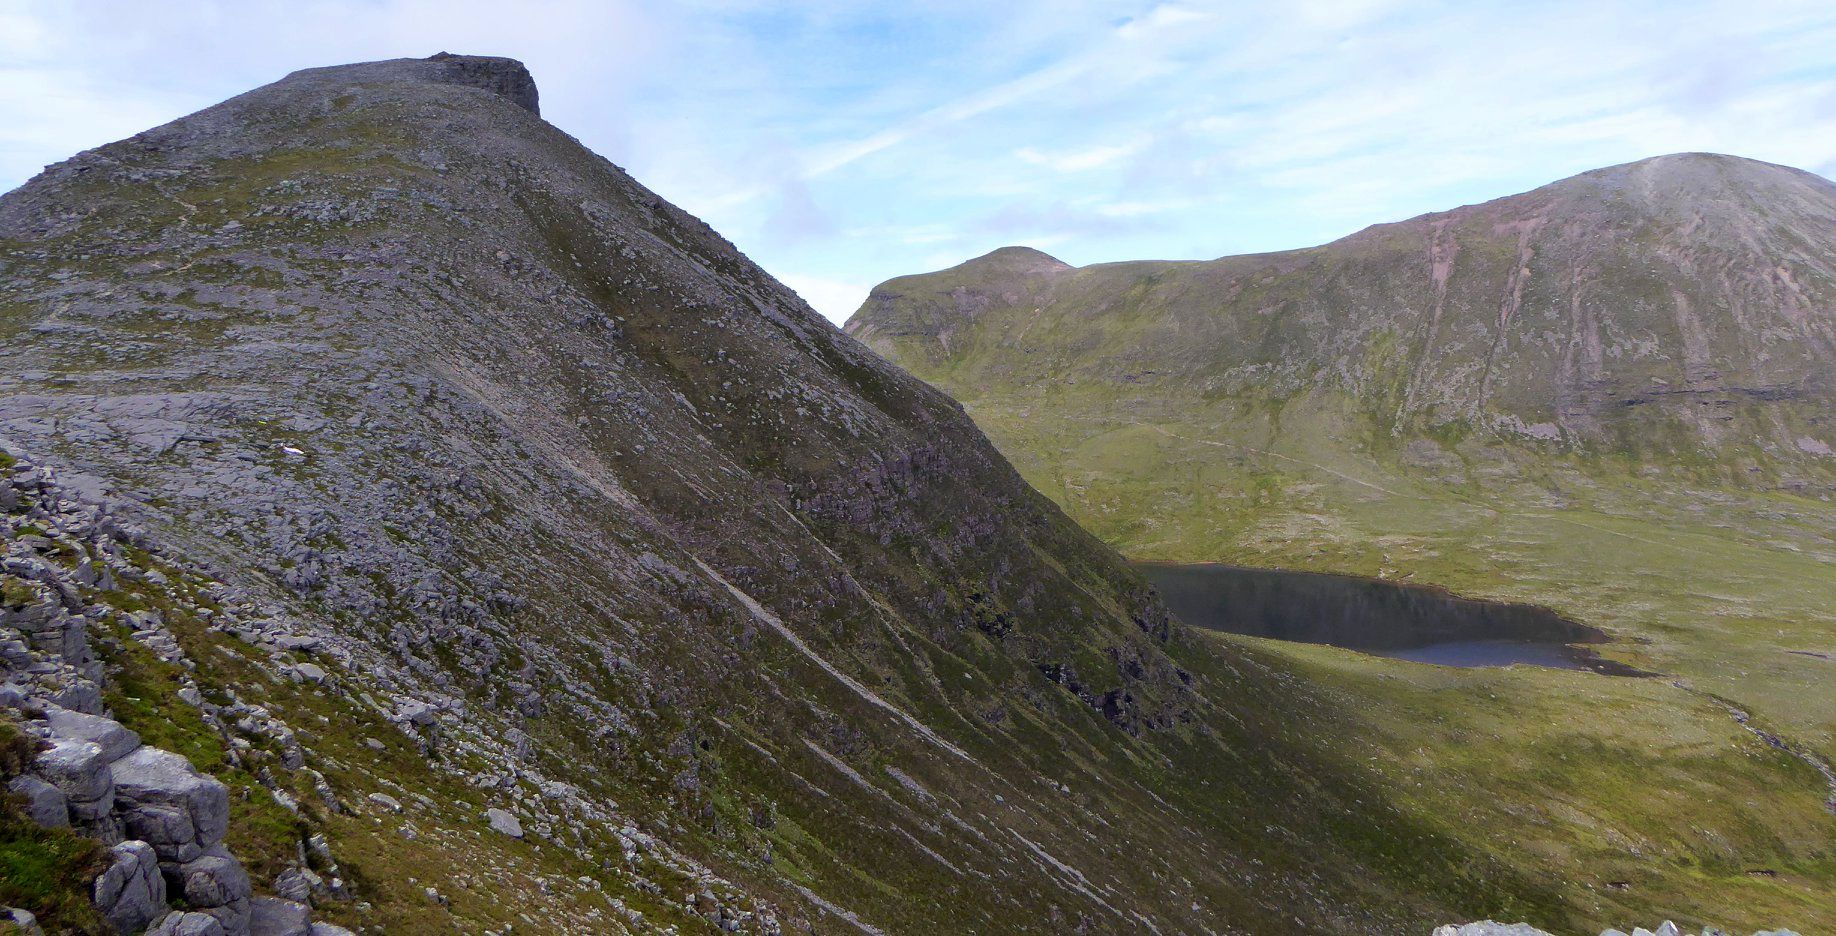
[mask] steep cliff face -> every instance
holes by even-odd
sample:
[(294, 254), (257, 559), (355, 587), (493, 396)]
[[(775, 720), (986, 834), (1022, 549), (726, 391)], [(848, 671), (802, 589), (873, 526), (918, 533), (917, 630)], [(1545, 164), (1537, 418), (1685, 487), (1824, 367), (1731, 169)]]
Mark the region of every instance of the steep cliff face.
[(1730, 479), (1763, 466), (1768, 479), (1830, 476), (1836, 402), (1836, 184), (1799, 170), (1731, 157), (1682, 153), (1599, 170), (1517, 196), (1371, 228), (1321, 248), (1196, 263), (1120, 263), (1077, 269), (1039, 264), (1011, 273), (1003, 251), (944, 272), (892, 280), (877, 289), (848, 325), (852, 334), (969, 396), (1045, 381), (1063, 384), (1120, 383), (1143, 395), (1281, 406), (1299, 398), (1343, 395), (1333, 406), (1386, 438), (1478, 436), (1482, 441), (1635, 459), (1711, 462)]
[[(1311, 748), (1305, 720), (1331, 706), (1259, 660), (1189, 637), (1116, 557), (1025, 484), (951, 401), (847, 339), (708, 228), (538, 118), (528, 73), (509, 60), (447, 56), (310, 70), (54, 167), (0, 201), (0, 438), (75, 490), (109, 503), (167, 556), (127, 594), (89, 596), (98, 626), (151, 606), (194, 668), (149, 682), (132, 653), (110, 663), (124, 723), (237, 755), (210, 765), (250, 802), (280, 801), (294, 818), (233, 817), (229, 836), (262, 894), (300, 895), (280, 875), (337, 863), (346, 886), (313, 912), (391, 934), (477, 928), (572, 932), (687, 926), (751, 931), (1394, 931), (1499, 907), (1559, 912), (1554, 897), (1387, 808), (1357, 768)], [(295, 752), (250, 740), (268, 717), (291, 726)], [(1055, 276), (1052, 265), (1021, 257), (1026, 276)]]

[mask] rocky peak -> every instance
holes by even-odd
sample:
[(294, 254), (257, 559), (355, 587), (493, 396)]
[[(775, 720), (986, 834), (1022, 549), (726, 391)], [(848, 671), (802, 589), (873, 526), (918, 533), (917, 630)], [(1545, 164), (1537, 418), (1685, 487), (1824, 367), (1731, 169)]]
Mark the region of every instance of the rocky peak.
[(442, 65), (440, 80), (449, 83), (479, 87), (500, 94), (533, 113), (540, 115), (538, 91), (532, 76), (520, 61), (504, 57), (456, 55), (441, 51), (427, 60)]
[(475, 87), (503, 96), (519, 106), (539, 116), (539, 95), (534, 79), (521, 61), (507, 57), (464, 55), (441, 52), (424, 59), (398, 59), (301, 70), (288, 75), (288, 81), (303, 80), (323, 81), (329, 79), (352, 84), (412, 81)]

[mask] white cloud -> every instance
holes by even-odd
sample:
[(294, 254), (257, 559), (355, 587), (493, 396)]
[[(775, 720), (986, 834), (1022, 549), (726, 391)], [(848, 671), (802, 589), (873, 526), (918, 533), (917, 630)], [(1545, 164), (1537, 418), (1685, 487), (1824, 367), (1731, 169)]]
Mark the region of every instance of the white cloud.
[(782, 282), (796, 292), (817, 311), (832, 321), (838, 324), (857, 311), (871, 290), (870, 285), (791, 274), (778, 277)]

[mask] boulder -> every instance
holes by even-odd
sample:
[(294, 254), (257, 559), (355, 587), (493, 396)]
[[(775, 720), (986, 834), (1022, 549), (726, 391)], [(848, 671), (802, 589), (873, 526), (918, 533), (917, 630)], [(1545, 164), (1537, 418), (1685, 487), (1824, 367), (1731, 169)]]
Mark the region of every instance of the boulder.
[(226, 936), (223, 926), (215, 917), (199, 912), (171, 912), (157, 925), (147, 930), (145, 936)]
[(73, 802), (92, 803), (105, 802), (112, 805), (113, 784), (108, 761), (101, 746), (92, 742), (58, 737), (50, 748), (40, 753), (35, 763), (35, 770)]
[(250, 936), (311, 936), (312, 932), (309, 909), (305, 904), (277, 898), (262, 897), (251, 900)]
[(111, 850), (113, 862), (94, 883), (92, 898), (98, 909), (115, 929), (124, 933), (138, 932), (155, 919), (166, 914), (166, 886), (159, 867), (157, 854), (151, 845), (143, 841), (131, 840), (114, 845)]
[(0, 921), (12, 924), (21, 936), (44, 936), (44, 932), (37, 922), (35, 915), (29, 911), (21, 908), (7, 908), (0, 911)]
[(516, 816), (504, 810), (493, 807), (486, 810), (486, 818), (491, 828), (500, 833), (515, 838), (521, 838), (525, 835), (520, 821)]
[(99, 744), (69, 739), (55, 739), (52, 747), (40, 753), (34, 765), (35, 772), (65, 796), (69, 823), (85, 834), (110, 844), (122, 840), (121, 825), (114, 813), (117, 804), (109, 765)]
[(95, 743), (101, 750), (103, 759), (111, 763), (128, 754), (140, 745), (139, 735), (112, 719), (83, 713), (56, 706), (47, 706), (46, 720), (54, 738)]
[(229, 851), (220, 844), (211, 847), (197, 858), (178, 865), (175, 876), (178, 895), (194, 908), (211, 908), (229, 906), (238, 902), (246, 903), (252, 894), (251, 883), (244, 869)]
[(199, 774), (185, 757), (164, 750), (142, 746), (111, 765), (115, 792), (128, 833), (153, 845), (164, 862), (187, 862), (198, 858), (206, 850), (222, 840), (228, 824), (228, 789), (217, 779)]
[(402, 701), (398, 706), (396, 719), (420, 727), (424, 727), (434, 724), (437, 719), (438, 711), (432, 706), (416, 700)]
[(274, 893), (283, 898), (298, 902), (310, 902), (317, 876), (308, 870), (291, 866), (277, 875), (272, 886)]
[(49, 693), (49, 700), (57, 705), (70, 710), (88, 713), (100, 713), (103, 709), (101, 686), (89, 678), (71, 678)]
[(351, 930), (334, 924), (323, 922), (314, 922), (310, 929), (311, 936), (357, 936)]
[(24, 808), (27, 816), (40, 826), (56, 828), (69, 826), (70, 820), (68, 802), (64, 793), (41, 778), (28, 774), (14, 778), (9, 784), (9, 790), (25, 799)]

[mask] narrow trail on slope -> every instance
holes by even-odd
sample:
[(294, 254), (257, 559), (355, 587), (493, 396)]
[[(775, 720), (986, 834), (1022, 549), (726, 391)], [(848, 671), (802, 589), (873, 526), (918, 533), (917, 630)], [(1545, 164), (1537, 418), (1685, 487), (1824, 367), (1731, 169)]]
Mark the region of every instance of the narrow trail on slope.
[(693, 557), (696, 564), (709, 578), (723, 587), (757, 619), (765, 624), (789, 642), (799, 652), (840, 683), (871, 704), (889, 713), (930, 742), (970, 763), (980, 765), (968, 752), (944, 739), (915, 717), (887, 701), (822, 657), (774, 614), (737, 586), (728, 581), (699, 557)]

